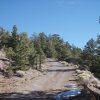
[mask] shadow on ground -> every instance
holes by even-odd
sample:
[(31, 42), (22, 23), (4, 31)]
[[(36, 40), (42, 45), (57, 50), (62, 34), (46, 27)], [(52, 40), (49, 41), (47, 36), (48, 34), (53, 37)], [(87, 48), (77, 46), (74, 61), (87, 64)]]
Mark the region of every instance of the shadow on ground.
[(66, 72), (75, 71), (77, 69), (48, 69), (47, 72)]
[(31, 91), (31, 92), (27, 94), (19, 93), (13, 93), (15, 92), (11, 93), (4, 93), (0, 94), (0, 100), (56, 100), (54, 99), (55, 95), (58, 95), (56, 94), (61, 92), (61, 90), (52, 90), (50, 91)]
[[(31, 91), (31, 92), (27, 94), (19, 93), (4, 93), (0, 94), (0, 100), (55, 100), (55, 98), (54, 98), (58, 93), (66, 91), (66, 90), (61, 91), (63, 90), (51, 90), (49, 91)], [(89, 94), (88, 96), (85, 92), (85, 94), (79, 95), (81, 96), (76, 98), (70, 99), (68, 100), (91, 100), (89, 96)], [(92, 100), (94, 100), (93, 98)]]

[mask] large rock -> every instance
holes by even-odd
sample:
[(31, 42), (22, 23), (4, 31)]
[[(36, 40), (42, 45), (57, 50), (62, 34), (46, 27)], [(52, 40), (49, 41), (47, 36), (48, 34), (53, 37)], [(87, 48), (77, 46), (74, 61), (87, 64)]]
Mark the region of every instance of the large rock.
[(2, 49), (0, 52), (0, 70), (3, 70), (7, 68), (9, 64), (9, 61), (6, 57), (6, 55)]
[(64, 66), (69, 66), (69, 63), (65, 61), (59, 61), (60, 63), (66, 65)]
[(26, 74), (24, 73), (26, 72), (20, 70), (16, 71), (16, 76), (21, 77), (22, 77)]
[(93, 92), (100, 95), (100, 80), (99, 80), (96, 78), (94, 76), (91, 72), (87, 71), (80, 70), (76, 70), (77, 73), (80, 79), (80, 82), (86, 86)]

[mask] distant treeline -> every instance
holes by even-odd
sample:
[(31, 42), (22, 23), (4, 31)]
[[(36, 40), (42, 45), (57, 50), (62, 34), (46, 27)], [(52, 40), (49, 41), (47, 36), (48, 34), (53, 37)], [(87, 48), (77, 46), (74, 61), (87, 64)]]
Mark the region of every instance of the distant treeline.
[(0, 48), (4, 50), (5, 51), (7, 56), (11, 61), (8, 68), (12, 70), (26, 70), (30, 68), (30, 67), (41, 70), (41, 64), (44, 60), (46, 58), (54, 58), (58, 60), (63, 60), (68, 62), (72, 62), (78, 64), (84, 64), (89, 66), (90, 70), (98, 75), (98, 72), (100, 72), (100, 64), (99, 66), (100, 60), (100, 36), (98, 36), (96, 41), (95, 41), (92, 39), (89, 40), (83, 50), (82, 49), (70, 44), (69, 43), (64, 41), (58, 34), (47, 35), (43, 32), (37, 34), (33, 34), (30, 38), (26, 32), (18, 33), (16, 25), (14, 25), (11, 32), (6, 31), (2, 28), (0, 28)]

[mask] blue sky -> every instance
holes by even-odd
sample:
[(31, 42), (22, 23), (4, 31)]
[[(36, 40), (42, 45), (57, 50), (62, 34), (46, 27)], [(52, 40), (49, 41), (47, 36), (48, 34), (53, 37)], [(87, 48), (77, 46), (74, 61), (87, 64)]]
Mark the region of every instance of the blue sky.
[(41, 32), (45, 32), (47, 34), (54, 34), (56, 33), (60, 35), (64, 40), (70, 42), (68, 43), (73, 44), (79, 47), (83, 48), (86, 43), (90, 38), (94, 38), (95, 39), (100, 33), (100, 26), (98, 22), (98, 21), (100, 14), (100, 0), (0, 0), (0, 26), (6, 29), (7, 30), (11, 31), (13, 25), (17, 25), (19, 32), (26, 32), (30, 35), (29, 36), (35, 32), (37, 33)]

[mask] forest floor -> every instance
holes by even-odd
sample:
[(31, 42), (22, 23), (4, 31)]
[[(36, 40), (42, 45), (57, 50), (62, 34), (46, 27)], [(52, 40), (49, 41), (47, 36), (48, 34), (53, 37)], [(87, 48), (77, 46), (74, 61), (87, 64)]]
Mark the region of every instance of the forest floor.
[(26, 75), (22, 78), (15, 77), (8, 79), (3, 78), (3, 76), (0, 76), (0, 97), (3, 100), (7, 99), (7, 100), (11, 99), (12, 100), (19, 100), (17, 99), (25, 100), (25, 99), (29, 100), (33, 99), (31, 100), (54, 100), (50, 98), (54, 97), (53, 96), (62, 91), (63, 91), (67, 90), (66, 85), (74, 83), (74, 84), (78, 84), (77, 82), (77, 78), (75, 70), (77, 69), (73, 66), (70, 66), (68, 67), (56, 61), (51, 59), (47, 59), (47, 61), (43, 64), (46, 66), (43, 73), (41, 73), (35, 70), (31, 71), (33, 70), (28, 71)]

